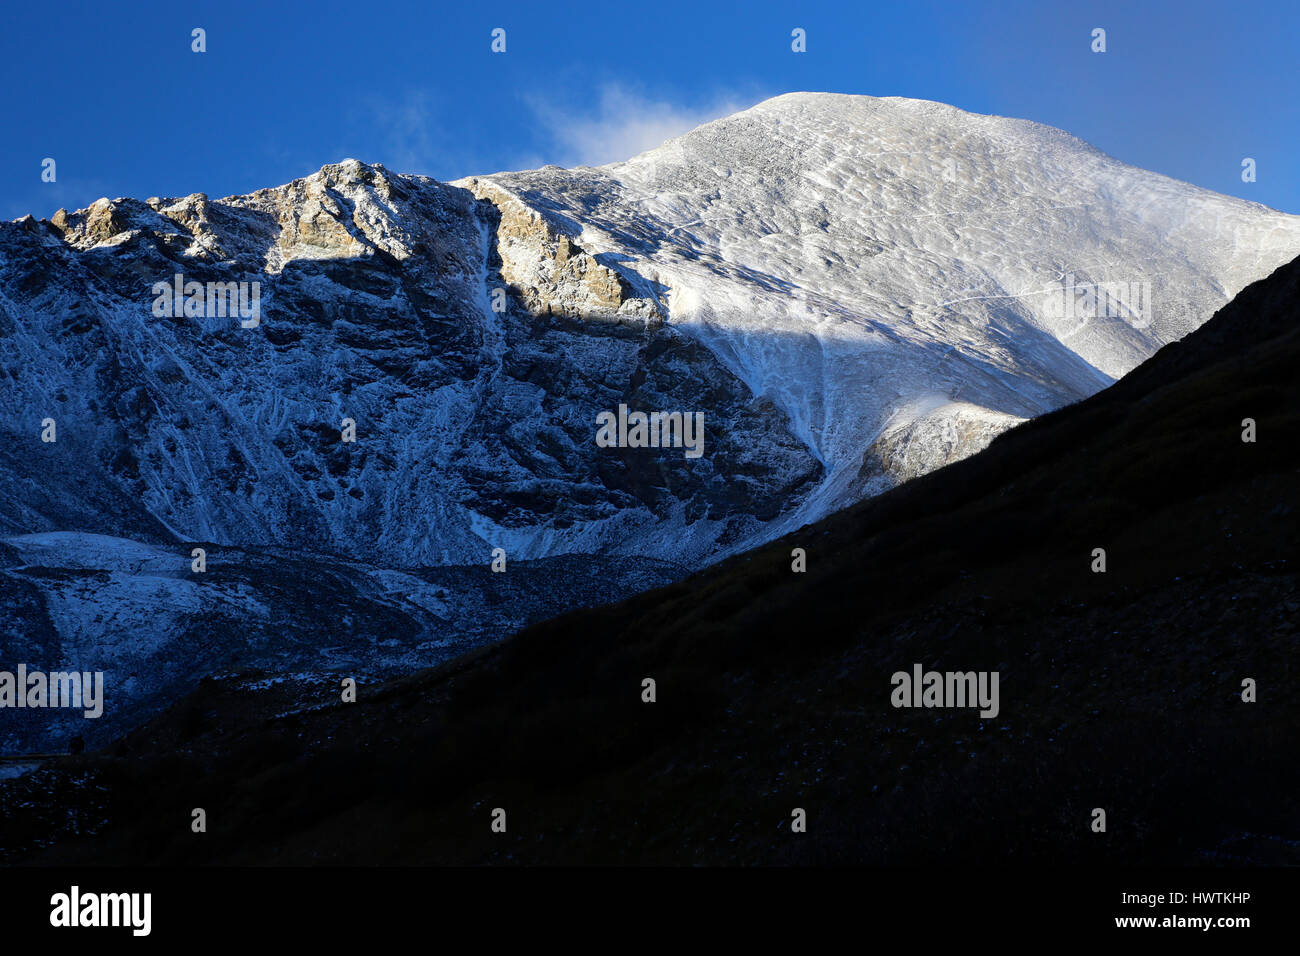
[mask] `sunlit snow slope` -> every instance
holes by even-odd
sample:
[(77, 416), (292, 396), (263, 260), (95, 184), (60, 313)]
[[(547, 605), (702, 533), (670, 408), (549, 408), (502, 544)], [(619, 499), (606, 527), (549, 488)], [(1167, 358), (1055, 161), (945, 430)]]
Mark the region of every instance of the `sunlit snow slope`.
[[(1064, 132), (1026, 121), (967, 113), (944, 104), (897, 98), (793, 93), (714, 122), (626, 162), (596, 169), (545, 169), (486, 178), (579, 235), (584, 248), (632, 270), (659, 288), (669, 321), (705, 343), (755, 394), (770, 397), (790, 418), (800, 439), (827, 468), (823, 484), (786, 524), (801, 523), (860, 496), (975, 450), (1008, 425), (1091, 394), (1202, 322), (1236, 292), (1300, 252), (1300, 219), (1122, 164)], [(1082, 297), (1072, 315), (1059, 306), (1069, 283), (1125, 283), (1124, 306), (1092, 318)], [(909, 444), (909, 467), (897, 464), (897, 438), (915, 439), (918, 430), (930, 438)]]

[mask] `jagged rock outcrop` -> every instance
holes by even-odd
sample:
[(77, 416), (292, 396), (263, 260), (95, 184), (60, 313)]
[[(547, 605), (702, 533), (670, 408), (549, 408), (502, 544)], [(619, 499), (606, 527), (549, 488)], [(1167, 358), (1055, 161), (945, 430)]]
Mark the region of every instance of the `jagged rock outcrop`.
[[(624, 550), (692, 563), (787, 511), (821, 467), (766, 398), (754, 395), (697, 340), (657, 321), (654, 302), (634, 296), (629, 280), (585, 253), (576, 241), (516, 204), (479, 201), (467, 190), (347, 161), (280, 188), (214, 202), (199, 194), (175, 200), (101, 202), (65, 217), (62, 238), (8, 227), (0, 284), (24, 291), (23, 304), (0, 299), (0, 320), (11, 334), (13, 387), (0, 397), (22, 449), (21, 460), (48, 470), (40, 481), (19, 461), (0, 475), (15, 491), (0, 509), (0, 524), (14, 534), (74, 530), (114, 535), (318, 549), (396, 567), (476, 562), (498, 545), (519, 557)], [(695, 463), (667, 450), (596, 447), (596, 415), (624, 403), (633, 408), (702, 411), (710, 453)], [(229, 315), (152, 315), (156, 282), (170, 288), (177, 273), (187, 282), (258, 285), (259, 325), (247, 330)], [(58, 421), (58, 443), (43, 444), (33, 426), (48, 417)], [(488, 298), (494, 288), (510, 289), (506, 311), (494, 312)], [(342, 442), (343, 419), (356, 422), (357, 441)]]
[(496, 251), (500, 261), (500, 275), (509, 284), (528, 310), (535, 314), (590, 319), (606, 316), (631, 316), (646, 319), (663, 319), (659, 303), (652, 297), (636, 295), (629, 281), (613, 269), (603, 265), (582, 249), (574, 238), (560, 231), (538, 211), (527, 206), (505, 189), (486, 179), (471, 178), (461, 182), (477, 197), (491, 202), (499, 217), (495, 227)]

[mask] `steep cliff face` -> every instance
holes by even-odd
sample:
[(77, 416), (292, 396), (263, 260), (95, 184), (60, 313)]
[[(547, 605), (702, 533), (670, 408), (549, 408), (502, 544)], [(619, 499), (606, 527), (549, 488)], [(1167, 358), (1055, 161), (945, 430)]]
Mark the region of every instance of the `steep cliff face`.
[[(468, 190), (347, 162), (281, 188), (216, 202), (205, 199), (100, 202), (48, 226), (6, 225), (2, 286), (25, 294), (0, 303), (0, 318), (12, 344), (4, 404), (14, 435), (14, 461), (0, 480), (27, 483), (0, 505), (0, 520), (13, 533), (75, 529), (131, 537), (299, 547), (400, 567), (481, 562), (498, 545), (516, 557), (626, 550), (690, 562), (702, 560), (723, 540), (755, 533), (762, 521), (783, 513), (821, 468), (769, 403), (752, 395), (705, 347), (663, 323), (656, 303), (517, 202), (478, 200)], [(694, 463), (669, 450), (597, 448), (595, 416), (622, 403), (634, 408), (703, 411), (710, 454)], [(155, 282), (171, 288), (178, 273), (185, 283), (258, 283), (257, 325), (234, 313), (155, 316)], [(666, 520), (699, 533), (654, 538), (653, 529)], [(45, 419), (56, 422), (57, 442), (38, 440)], [(356, 441), (344, 441), (345, 419), (354, 422)]]
[(533, 314), (592, 319), (600, 317), (626, 316), (659, 321), (665, 317), (654, 294), (638, 296), (625, 276), (604, 265), (582, 250), (572, 237), (558, 230), (546, 218), (488, 179), (471, 178), (462, 182), (475, 196), (491, 203), (496, 209), (495, 233), (498, 274), (515, 292), (527, 310)]
[[(256, 649), (267, 627), (301, 633), (301, 666), (324, 667), (307, 634), (333, 633), (351, 667), (425, 664), (543, 614), (668, 580), (976, 451), (1009, 425), (1088, 396), (1203, 319), (1244, 284), (1300, 251), (1300, 221), (1122, 165), (1057, 130), (916, 101), (803, 94), (777, 98), (611, 167), (495, 174), (449, 184), (348, 160), (283, 186), (238, 196), (99, 200), (86, 209), (0, 225), (0, 540), (8, 541), (0, 579), (13, 601), (8, 634), (43, 635), (24, 644), (34, 664), (97, 660), (95, 643), (155, 648), (129, 657), (158, 679), (118, 680), (124, 696), (158, 694), (191, 671), (244, 660), (291, 669), (294, 659)], [(598, 442), (598, 415), (613, 412), (700, 416), (702, 453), (630, 440)], [(278, 572), (198, 586), (186, 564), (198, 546)], [(513, 570), (451, 588), (427, 579), (438, 569), (485, 567), (499, 547)], [(337, 619), (311, 599), (312, 566), (350, 583), (327, 599), (347, 609)], [(503, 582), (528, 560), (548, 586), (511, 593)], [(177, 565), (158, 582), (133, 564), (137, 547)], [(611, 569), (606, 595), (588, 586), (591, 555)], [(399, 635), (390, 654), (373, 639), (388, 629)]]

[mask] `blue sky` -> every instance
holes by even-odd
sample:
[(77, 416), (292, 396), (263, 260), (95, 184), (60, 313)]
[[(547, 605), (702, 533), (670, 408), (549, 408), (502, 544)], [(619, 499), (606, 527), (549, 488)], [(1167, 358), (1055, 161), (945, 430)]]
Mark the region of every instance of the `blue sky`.
[[(1266, 3), (1152, 2), (787, 2), (508, 3), (256, 2), (122, 0), (99, 4), (54, 2), (5, 6), (0, 46), (5, 95), (0, 104), (0, 218), (85, 206), (100, 196), (230, 195), (285, 182), (348, 156), (445, 179), (506, 169), (619, 160), (702, 122), (795, 89), (906, 96), (943, 101), (972, 111), (1028, 118), (1068, 130), (1125, 162), (1300, 214), (1300, 71), (1294, 42), (1300, 34), (1300, 4), (1287, 0)], [(207, 53), (191, 52), (191, 29), (206, 29)], [(807, 30), (807, 53), (790, 51), (793, 28)], [(491, 30), (506, 29), (506, 53), (491, 53)], [(41, 182), (42, 159), (56, 159), (57, 182)], [(1257, 182), (1241, 181), (1242, 158), (1256, 159)], [(1091, 52), (1091, 32), (1106, 29), (1107, 52)]]

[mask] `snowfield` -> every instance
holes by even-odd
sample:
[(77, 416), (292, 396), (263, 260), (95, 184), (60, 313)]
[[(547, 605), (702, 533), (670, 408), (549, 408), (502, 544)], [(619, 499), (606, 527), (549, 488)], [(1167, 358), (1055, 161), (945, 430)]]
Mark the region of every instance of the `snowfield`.
[[(1027, 121), (972, 114), (936, 102), (796, 92), (714, 122), (623, 163), (592, 169), (546, 169), (485, 177), (578, 235), (584, 250), (661, 290), (660, 303), (672, 324), (696, 337), (756, 394), (770, 397), (789, 417), (799, 438), (827, 468), (821, 489), (780, 526), (794, 527), (848, 503), (864, 490), (843, 473), (858, 470), (874, 444), (906, 425), (925, 396), (948, 396), (952, 415), (1007, 426), (1092, 394), (1200, 324), (1240, 289), (1300, 253), (1300, 219), (1120, 163), (1067, 133)], [(1149, 286), (1148, 315), (1069, 319), (1053, 308), (1068, 282)], [(946, 450), (931, 442), (931, 468), (984, 446), (992, 426)], [(885, 475), (869, 487), (876, 492), (899, 476)]]

